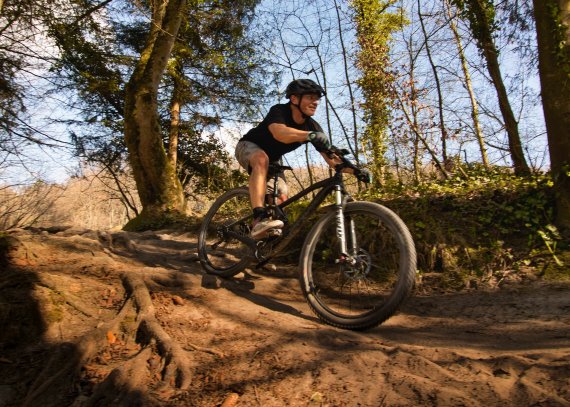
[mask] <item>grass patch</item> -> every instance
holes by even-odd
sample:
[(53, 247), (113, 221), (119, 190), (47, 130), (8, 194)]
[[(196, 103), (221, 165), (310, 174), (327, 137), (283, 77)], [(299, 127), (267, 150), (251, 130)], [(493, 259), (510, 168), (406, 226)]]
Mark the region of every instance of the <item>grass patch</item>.
[(197, 231), (200, 225), (201, 219), (189, 216), (176, 211), (163, 211), (165, 212), (151, 213), (142, 213), (128, 222), (123, 228), (124, 231), (139, 232), (153, 230), (160, 230), (167, 229), (180, 230)]

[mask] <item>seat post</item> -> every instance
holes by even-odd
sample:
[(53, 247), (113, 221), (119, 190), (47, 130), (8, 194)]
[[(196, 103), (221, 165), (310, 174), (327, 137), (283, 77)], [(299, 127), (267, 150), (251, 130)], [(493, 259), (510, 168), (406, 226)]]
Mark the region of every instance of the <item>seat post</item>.
[(292, 170), (292, 167), (284, 166), (277, 162), (270, 162), (268, 171), (269, 175), (268, 181), (271, 178), (273, 182), (273, 190), (271, 194), (266, 194), (266, 205), (270, 206), (272, 216), (277, 219), (280, 219), (287, 223), (287, 219), (278, 204), (277, 204), (279, 196), (278, 183), (279, 185), (279, 177), (282, 172), (286, 170)]
[(278, 187), (279, 173), (278, 171), (274, 173), (273, 180), (273, 204), (275, 205), (277, 201), (278, 196)]

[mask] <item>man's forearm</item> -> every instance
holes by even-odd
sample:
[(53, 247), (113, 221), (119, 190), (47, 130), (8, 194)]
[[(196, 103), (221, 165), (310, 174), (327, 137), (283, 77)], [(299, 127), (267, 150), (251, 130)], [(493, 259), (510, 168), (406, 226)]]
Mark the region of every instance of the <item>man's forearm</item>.
[(307, 141), (308, 134), (310, 133), (309, 131), (299, 130), (294, 128), (288, 127), (282, 124), (272, 124), (268, 127), (271, 133), (276, 140), (285, 144), (289, 144), (297, 142), (303, 142)]

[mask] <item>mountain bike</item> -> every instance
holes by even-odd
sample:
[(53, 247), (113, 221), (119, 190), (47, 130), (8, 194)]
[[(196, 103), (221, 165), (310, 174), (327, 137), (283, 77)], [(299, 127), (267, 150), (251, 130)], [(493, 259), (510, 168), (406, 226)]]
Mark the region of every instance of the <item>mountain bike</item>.
[[(205, 216), (199, 232), (198, 247), (199, 260), (206, 272), (225, 278), (234, 276), (253, 264), (260, 268), (279, 255), (304, 232), (306, 233), (300, 256), (299, 267), (302, 292), (313, 312), (325, 323), (344, 329), (363, 330), (377, 326), (393, 315), (401, 304), (410, 294), (414, 286), (416, 270), (416, 252), (412, 237), (404, 222), (391, 210), (377, 203), (355, 201), (346, 190), (343, 179), (343, 169), (351, 167), (357, 176), (361, 170), (346, 158), (348, 152), (334, 147), (326, 153), (341, 160), (329, 178), (315, 183), (278, 205), (278, 174), (292, 168), (276, 164), (270, 164), (269, 185), (273, 185), (272, 192), (266, 198), (267, 211), (273, 218), (283, 220), (285, 226), (260, 240), (250, 238), (251, 225), (253, 218), (247, 186), (233, 189), (218, 197)], [(287, 207), (317, 190), (318, 192), (295, 220), (287, 216)]]

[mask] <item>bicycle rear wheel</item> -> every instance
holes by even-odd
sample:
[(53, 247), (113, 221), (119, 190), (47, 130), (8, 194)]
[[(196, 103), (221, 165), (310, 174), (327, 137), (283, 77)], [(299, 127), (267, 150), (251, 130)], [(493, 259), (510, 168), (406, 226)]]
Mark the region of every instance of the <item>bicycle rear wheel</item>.
[(251, 260), (250, 249), (246, 244), (231, 236), (231, 232), (246, 236), (250, 235), (250, 224), (252, 219), (248, 188), (236, 188), (225, 193), (215, 201), (205, 216), (199, 232), (198, 243), (198, 253), (201, 264), (207, 272), (223, 277), (232, 277), (247, 267)]
[(362, 330), (377, 326), (394, 314), (399, 306), (412, 291), (415, 282), (416, 262), (416, 252), (412, 237), (402, 220), (393, 212), (387, 208), (375, 203), (365, 202), (353, 202), (347, 204), (344, 211), (345, 230), (349, 260), (342, 260), (335, 213), (331, 212), (318, 220), (307, 236), (301, 256), (301, 283), (304, 294), (311, 308), (321, 320), (328, 324), (345, 329)]

